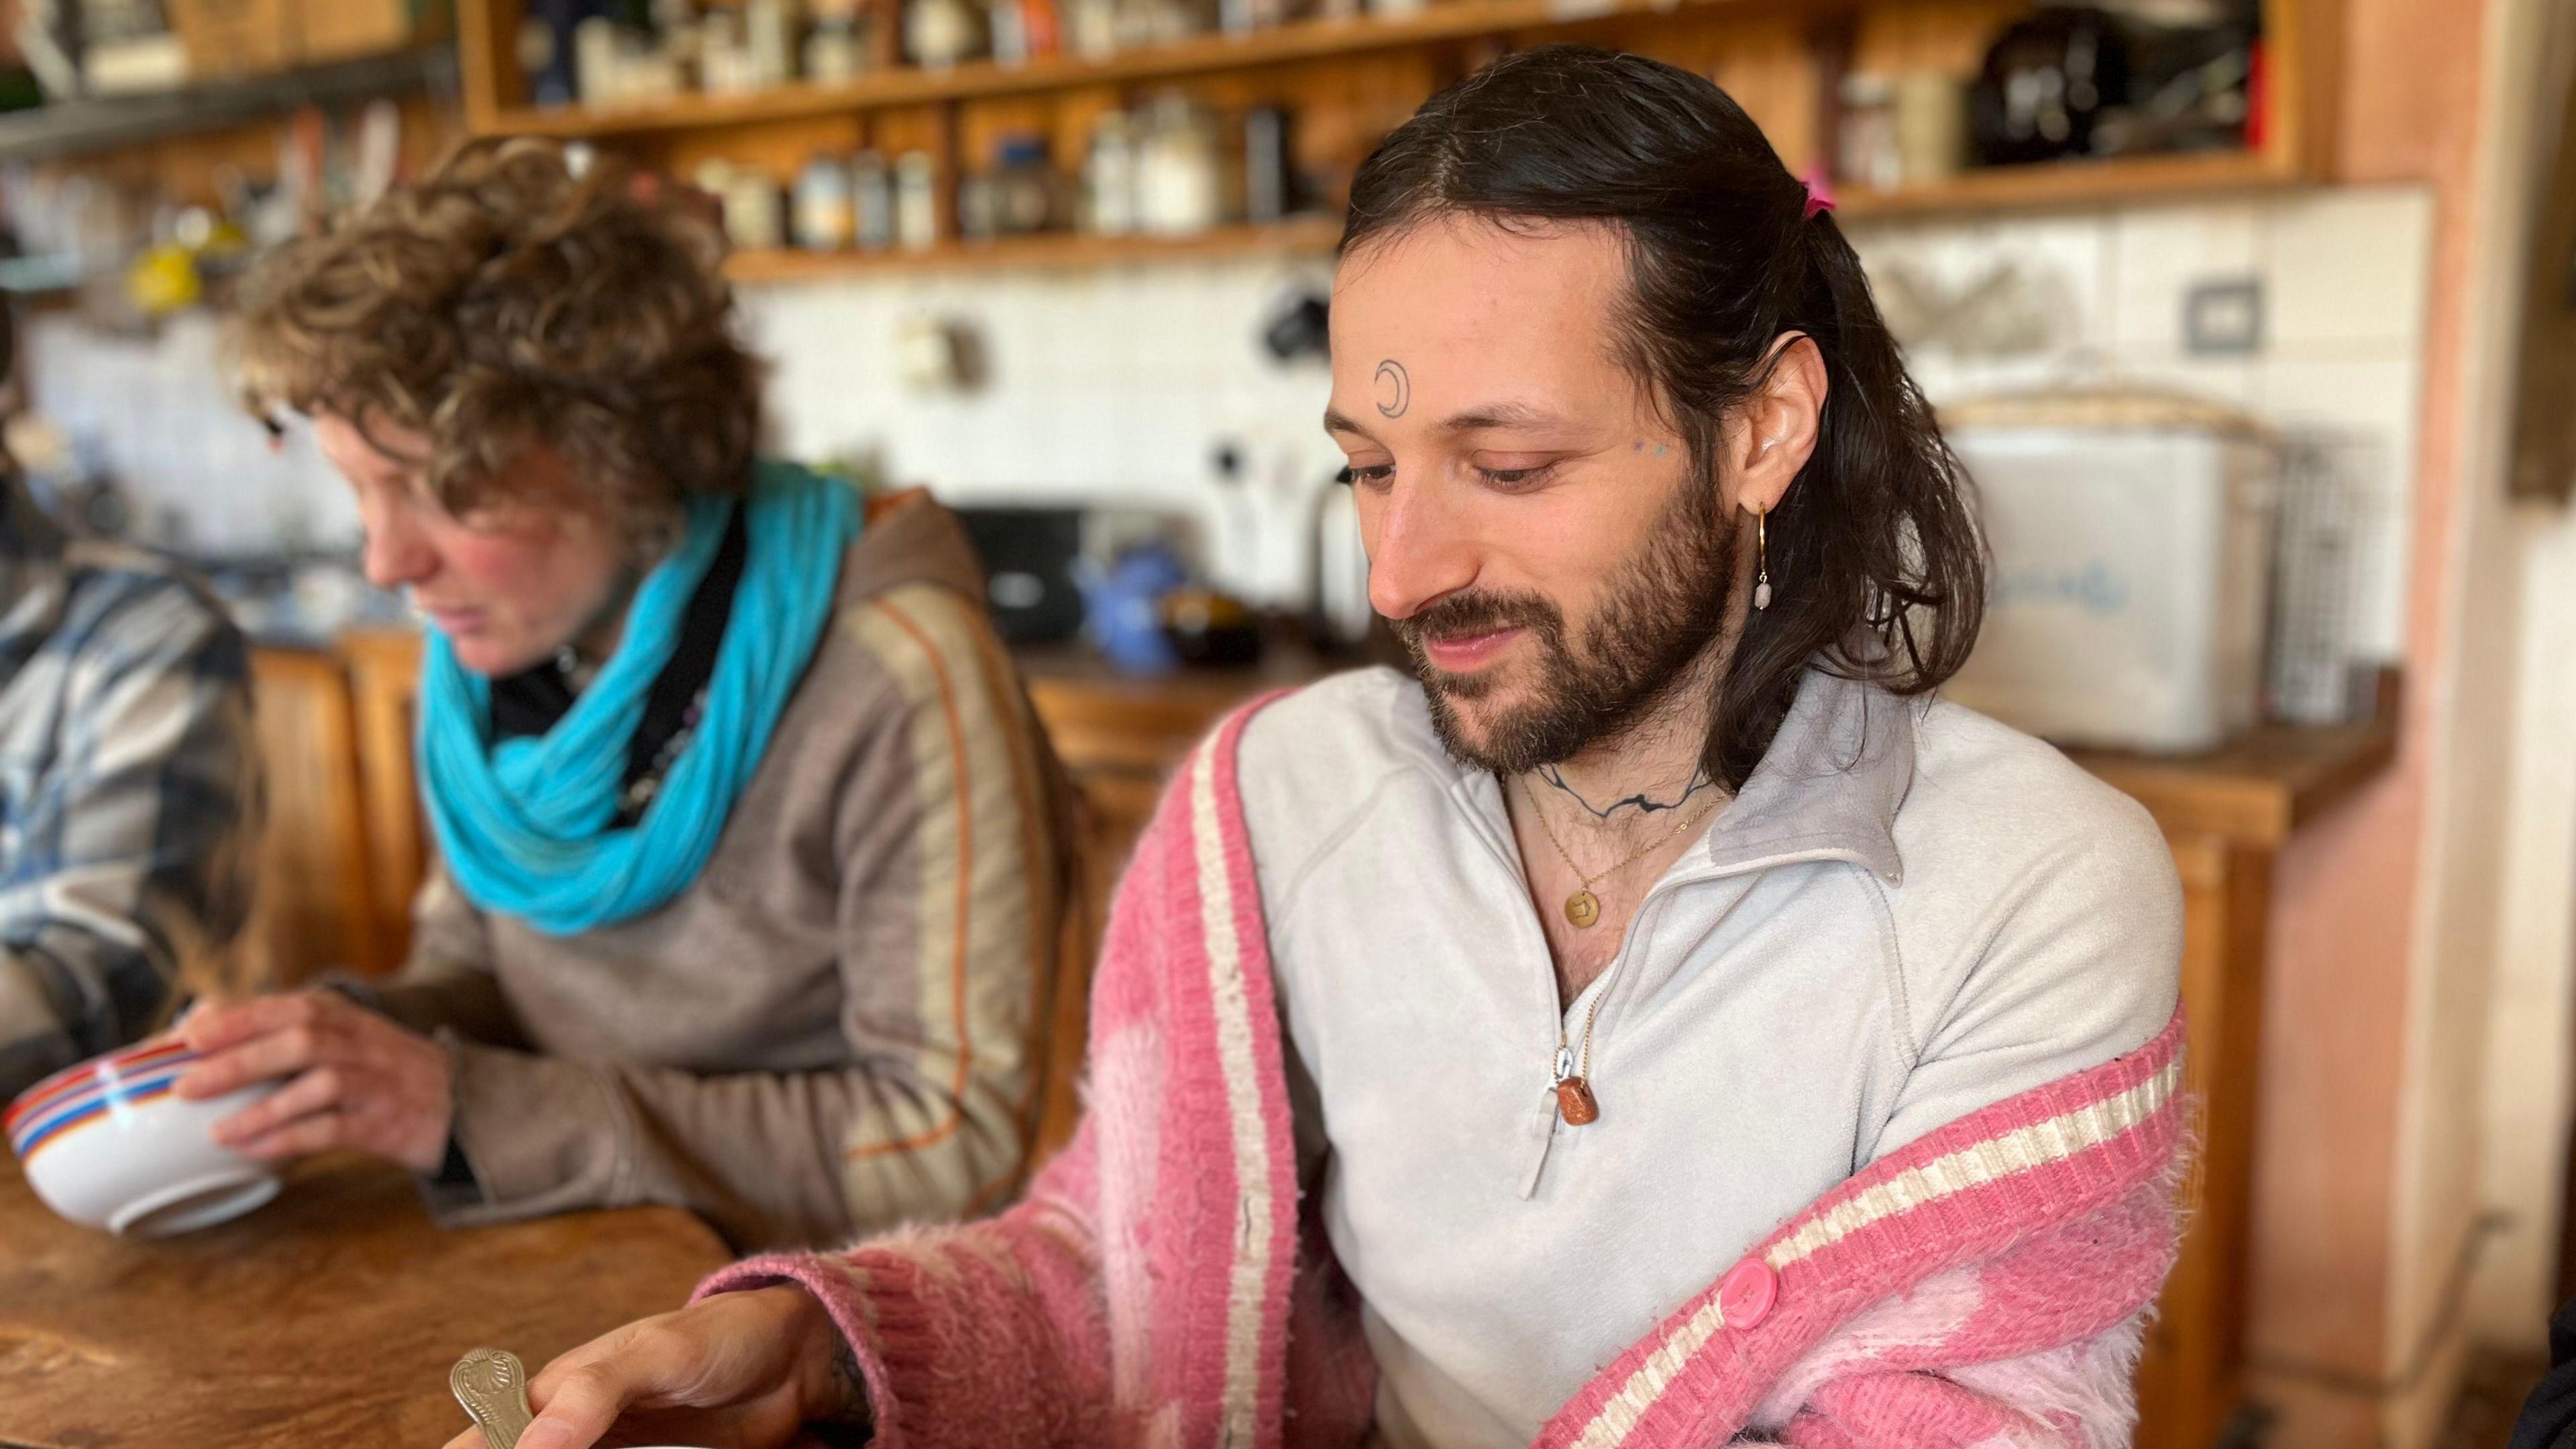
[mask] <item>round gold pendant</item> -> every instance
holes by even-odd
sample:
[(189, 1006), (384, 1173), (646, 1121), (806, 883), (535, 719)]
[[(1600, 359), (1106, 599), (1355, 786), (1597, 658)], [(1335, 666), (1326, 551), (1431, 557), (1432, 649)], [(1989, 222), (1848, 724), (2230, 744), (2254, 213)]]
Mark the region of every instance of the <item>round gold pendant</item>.
[(1566, 899), (1563, 907), (1565, 916), (1572, 925), (1578, 928), (1589, 928), (1599, 919), (1599, 901), (1589, 890), (1578, 890)]

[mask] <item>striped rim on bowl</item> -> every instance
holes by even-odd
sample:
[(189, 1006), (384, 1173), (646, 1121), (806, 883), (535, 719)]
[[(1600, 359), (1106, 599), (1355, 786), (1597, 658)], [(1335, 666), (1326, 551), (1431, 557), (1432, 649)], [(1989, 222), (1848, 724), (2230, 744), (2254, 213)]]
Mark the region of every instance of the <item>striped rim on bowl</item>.
[(180, 1043), (171, 1042), (102, 1059), (68, 1074), (58, 1074), (16, 1100), (0, 1120), (13, 1152), (25, 1163), (36, 1150), (99, 1118), (116, 1106), (132, 1107), (167, 1096), (197, 1054)]
[(68, 1095), (91, 1086), (103, 1071), (125, 1074), (169, 1060), (196, 1055), (182, 1042), (167, 1037), (131, 1046), (53, 1073), (20, 1093), (0, 1115), (0, 1131), (12, 1130), (20, 1120)]

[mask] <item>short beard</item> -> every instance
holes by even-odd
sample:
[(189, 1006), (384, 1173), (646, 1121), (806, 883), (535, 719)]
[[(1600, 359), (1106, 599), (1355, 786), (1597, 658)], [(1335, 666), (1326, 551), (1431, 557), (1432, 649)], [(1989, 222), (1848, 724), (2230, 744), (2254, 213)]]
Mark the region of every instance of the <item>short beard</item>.
[[(1463, 765), (1509, 776), (1570, 760), (1595, 744), (1630, 731), (1657, 708), (1724, 627), (1738, 544), (1721, 516), (1714, 487), (1699, 480), (1683, 488), (1647, 534), (1647, 541), (1608, 584), (1600, 607), (1583, 630), (1581, 657), (1569, 648), (1562, 610), (1539, 594), (1463, 593), (1390, 625), (1410, 653), (1426, 691), (1432, 724), (1446, 751)], [(1467, 737), (1458, 703), (1485, 698), (1499, 686), (1490, 675), (1450, 675), (1432, 665), (1421, 644), (1426, 637), (1478, 634), (1524, 628), (1537, 648), (1534, 699), (1492, 721), (1481, 744)]]

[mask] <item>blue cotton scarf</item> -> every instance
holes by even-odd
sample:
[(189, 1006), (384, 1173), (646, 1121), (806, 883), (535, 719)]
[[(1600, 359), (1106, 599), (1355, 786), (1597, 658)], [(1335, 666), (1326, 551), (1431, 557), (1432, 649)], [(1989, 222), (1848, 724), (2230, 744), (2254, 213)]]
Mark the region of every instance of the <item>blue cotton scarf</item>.
[[(695, 879), (711, 855), (734, 804), (753, 774), (833, 610), (841, 556), (860, 526), (857, 499), (849, 487), (792, 465), (763, 462), (746, 499), (704, 498), (691, 501), (682, 542), (638, 585), (617, 650), (564, 716), (544, 735), (493, 741), (489, 681), (462, 668), (443, 634), (429, 630), (423, 668), (418, 756), (428, 810), (450, 877), (474, 904), (560, 937), (627, 920), (662, 906)], [(615, 826), (628, 750), (653, 684), (674, 652), (689, 600), (710, 566), (736, 507), (745, 509), (747, 555), (698, 721), (642, 815), (628, 828)]]

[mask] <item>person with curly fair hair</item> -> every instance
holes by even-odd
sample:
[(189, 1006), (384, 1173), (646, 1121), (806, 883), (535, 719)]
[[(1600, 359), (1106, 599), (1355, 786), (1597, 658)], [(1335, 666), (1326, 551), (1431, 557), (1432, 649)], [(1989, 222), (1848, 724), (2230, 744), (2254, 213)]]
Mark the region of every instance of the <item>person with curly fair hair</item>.
[(862, 1228), (955, 1217), (1016, 1187), (1030, 1143), (1058, 925), (1069, 900), (1063, 781), (980, 605), (981, 574), (954, 518), (918, 498), (871, 511), (843, 483), (756, 456), (762, 370), (738, 338), (712, 235), (603, 167), (577, 177), (550, 144), (479, 141), (325, 234), (281, 246), (245, 281), (230, 338), (247, 405), (302, 414), (357, 496), (370, 579), (406, 591), (426, 621), (417, 764), (440, 861), (419, 902), (412, 957), (397, 978), (204, 1008), (182, 1027), (206, 1058), (179, 1087), (202, 1098), (265, 1079), (286, 1085), (217, 1128), (220, 1138), (262, 1159), (351, 1147), (410, 1167), (435, 1215), (453, 1225), (644, 1201), (694, 1208), (737, 1245), (823, 1242)]

